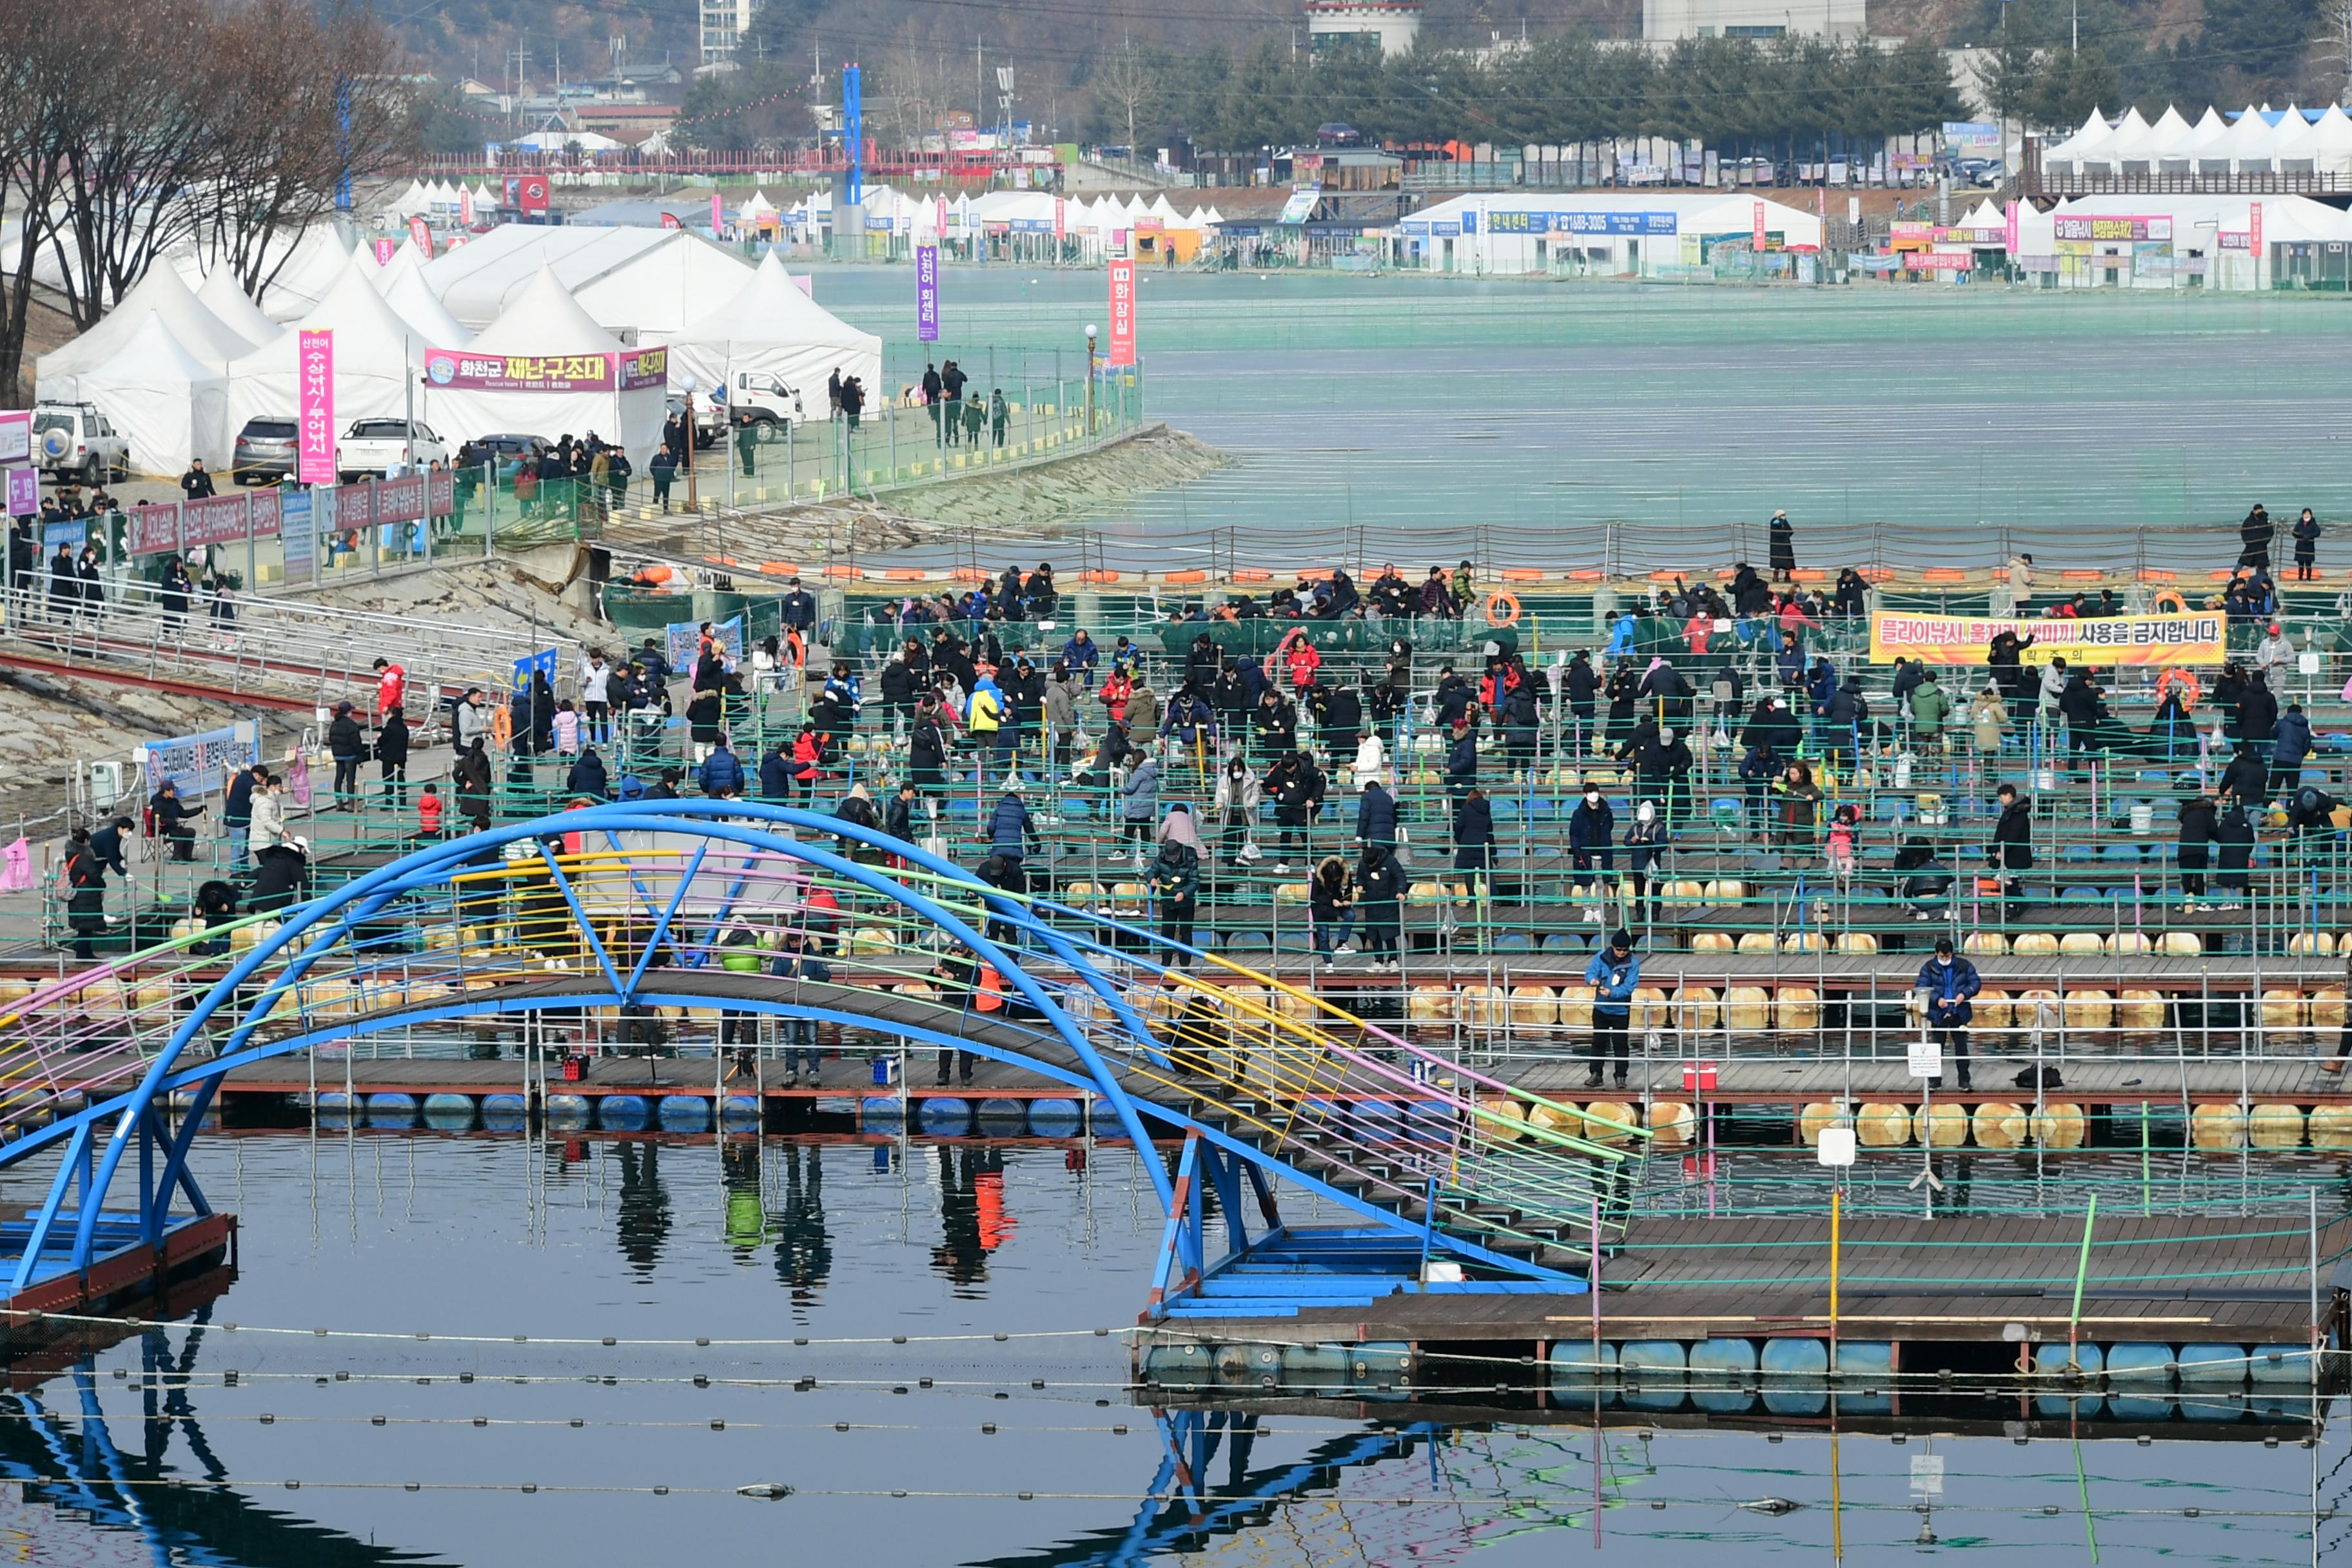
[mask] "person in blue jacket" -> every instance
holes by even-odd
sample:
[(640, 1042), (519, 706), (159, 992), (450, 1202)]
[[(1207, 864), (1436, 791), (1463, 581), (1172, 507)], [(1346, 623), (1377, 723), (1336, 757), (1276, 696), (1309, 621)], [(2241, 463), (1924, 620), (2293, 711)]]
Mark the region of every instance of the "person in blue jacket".
[(1017, 776), (1009, 780), (990, 820), (991, 856), (1005, 862), (1006, 890), (1018, 894), (1026, 891), (1025, 873), (1023, 863), (1034, 831), (1031, 817), (1022, 796), (1022, 784)]
[[(1933, 957), (1921, 966), (1915, 987), (1921, 998), (1926, 1028), (1957, 1061), (1958, 1088), (1964, 1091), (1971, 1089), (1968, 1028), (1972, 1018), (1971, 998), (1980, 991), (1980, 976), (1969, 959), (1957, 954), (1950, 937), (1938, 937)], [(1941, 1089), (1943, 1080), (1938, 1077), (1928, 1079), (1928, 1089)]]
[(1611, 937), (1608, 948), (1597, 954), (1586, 969), (1585, 981), (1595, 988), (1591, 1029), (1592, 1042), (1586, 1089), (1601, 1086), (1603, 1059), (1614, 1055), (1614, 1084), (1622, 1089), (1628, 1082), (1630, 1046), (1630, 1002), (1640, 977), (1640, 961), (1633, 954), (1633, 937), (1622, 929)]
[(734, 755), (725, 737), (721, 735), (698, 773), (698, 783), (704, 795), (714, 797), (731, 797), (741, 795), (745, 783), (745, 773), (740, 760)]
[(1635, 654), (1636, 648), (1637, 619), (1631, 608), (1622, 608), (1612, 624), (1610, 640), (1602, 651), (1603, 659)]
[(1073, 671), (1082, 670), (1090, 675), (1096, 669), (1100, 657), (1100, 647), (1081, 626), (1066, 640), (1060, 655), (1060, 662)]

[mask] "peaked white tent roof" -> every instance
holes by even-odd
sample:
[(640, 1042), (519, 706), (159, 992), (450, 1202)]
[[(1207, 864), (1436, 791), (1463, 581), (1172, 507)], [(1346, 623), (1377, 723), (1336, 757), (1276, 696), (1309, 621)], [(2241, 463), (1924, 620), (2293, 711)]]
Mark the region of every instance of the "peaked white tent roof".
[(609, 353), (621, 352), (625, 345), (583, 310), (551, 265), (542, 265), (499, 318), (478, 336), (471, 347), (484, 354)]
[(454, 319), (424, 281), (419, 272), (412, 269), (399, 277), (383, 291), (384, 301), (432, 347), (458, 348), (469, 345), (475, 335)]
[(2154, 161), (2168, 156), (2178, 156), (2177, 149), (2183, 145), (2194, 129), (2173, 106), (2168, 105), (2157, 121), (2148, 126), (2145, 134), (2134, 149), (2118, 155), (2137, 160)]
[[(378, 294), (369, 274), (373, 262), (351, 258), (340, 279), (313, 309), (276, 341), (229, 363), (229, 417), (232, 433), (255, 416), (291, 416), (297, 410), (299, 335), (305, 331), (332, 331), (334, 410), (338, 429), (361, 417), (400, 416), (407, 405), (408, 384), (422, 364), (426, 343), (422, 335)], [(415, 397), (419, 416), (429, 418), (425, 388), (420, 384)]]
[(457, 321), (479, 331), (494, 321), (545, 267), (551, 267), (591, 317), (615, 331), (633, 329), (647, 342), (671, 334), (743, 286), (751, 269), (741, 258), (691, 230), (629, 227), (576, 227), (506, 224), (428, 263), (420, 274)]
[(2115, 132), (2099, 110), (2095, 108), (2074, 133), (2048, 151), (2044, 157), (2049, 162), (2073, 163), (2100, 153), (2112, 140)]
[(289, 321), (310, 312), (337, 285), (349, 268), (353, 252), (331, 224), (318, 224), (308, 228), (290, 242), (292, 253), (266, 284), (258, 304), (275, 321)]
[(215, 265), (195, 297), (222, 323), (255, 347), (273, 341), (284, 331), (280, 324), (270, 320), (245, 293), (231, 266)]
[(2206, 155), (2216, 160), (2226, 156), (2241, 173), (2250, 165), (2265, 170), (2270, 166), (2269, 146), (2272, 139), (2272, 128), (2257, 110), (2249, 106), (2221, 137), (2212, 143)]
[(404, 236), (394, 248), (392, 261), (372, 271), (371, 279), (380, 293), (388, 291), (394, 282), (419, 270), (425, 261), (422, 250)]
[(2006, 216), (2003, 210), (1996, 205), (1990, 197), (1984, 197), (1975, 209), (1965, 216), (1956, 226), (1970, 228), (2002, 227), (2006, 222)]
[(2314, 127), (2313, 154), (2316, 172), (2344, 174), (2352, 174), (2352, 116), (2347, 116), (2340, 106), (2331, 104)]
[(2175, 154), (2195, 158), (2202, 156), (2228, 132), (2228, 122), (2222, 119), (2217, 109), (2209, 104)]
[(149, 314), (159, 315), (188, 353), (218, 371), (227, 363), (255, 346), (201, 304), (173, 265), (157, 265), (92, 329), (37, 361), (36, 373), (40, 395), (44, 399), (76, 398), (75, 377), (109, 362), (139, 330)]
[(833, 371), (863, 378), (869, 390), (878, 391), (882, 346), (880, 337), (854, 328), (821, 307), (792, 280), (777, 254), (771, 250), (739, 292), (690, 324), (671, 342), (671, 384), (682, 388), (688, 374), (705, 388), (727, 384), (732, 398), (747, 383), (763, 391), (770, 380), (799, 393), (810, 416), (825, 405), (818, 394)]
[(2307, 160), (2314, 156), (2318, 139), (2316, 129), (2297, 106), (2292, 104), (2273, 130), (2269, 147), (2270, 153), (2284, 170), (2286, 160)]
[(193, 355), (159, 313), (148, 312), (111, 358), (80, 376), (79, 396), (96, 405), (126, 437), (132, 468), (152, 474), (178, 474), (196, 457), (217, 468), (229, 460), (226, 383), (221, 369)]
[[(452, 442), (496, 432), (522, 432), (556, 438), (564, 433), (599, 432), (632, 451), (639, 460), (649, 458), (658, 440), (665, 410), (666, 388), (660, 384), (625, 391), (614, 385), (570, 391), (506, 390), (451, 384), (435, 392), (434, 407)], [(625, 346), (584, 310), (552, 267), (543, 264), (502, 313), (467, 349), (469, 355), (617, 355)]]

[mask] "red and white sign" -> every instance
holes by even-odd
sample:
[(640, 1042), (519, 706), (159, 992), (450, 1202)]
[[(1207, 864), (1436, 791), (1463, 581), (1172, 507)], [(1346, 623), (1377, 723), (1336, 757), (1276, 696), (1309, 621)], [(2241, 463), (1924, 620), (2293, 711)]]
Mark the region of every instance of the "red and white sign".
[(334, 421), (332, 330), (300, 331), (298, 353), (298, 479), (304, 484), (333, 484), (338, 477)]
[(461, 224), (467, 228), (472, 227), (476, 220), (473, 194), (470, 187), (461, 187), (459, 194), (459, 205)]
[(1066, 238), (1066, 205), (1065, 197), (1056, 196), (1054, 201), (1054, 232), (1057, 242)]
[(27, 410), (0, 411), (0, 463), (28, 463), (32, 460), (31, 412)]
[(423, 216), (415, 216), (409, 220), (409, 229), (411, 240), (423, 253), (428, 260), (434, 254), (433, 238), (429, 224)]
[(659, 226), (667, 231), (681, 228), (680, 219), (674, 214), (664, 210), (660, 215)]
[(1136, 363), (1135, 266), (1132, 260), (1120, 259), (1109, 262), (1109, 340), (1107, 364), (1113, 367), (1131, 366)]
[(398, 241), (391, 237), (379, 237), (373, 241), (375, 258), (379, 266), (389, 266), (395, 258)]
[(1903, 258), (1905, 268), (1911, 270), (1965, 271), (1972, 269), (1976, 262), (1973, 251), (1926, 251), (1905, 253)]
[(2011, 255), (2017, 254), (2021, 248), (2020, 235), (2021, 221), (2019, 202), (2012, 200), (2005, 205), (2004, 248)]
[(1751, 241), (1753, 249), (1759, 251), (1765, 248), (1767, 238), (1765, 202), (1759, 200), (1753, 203)]
[(2258, 284), (2260, 280), (2260, 268), (2263, 255), (2263, 204), (2258, 201), (2252, 204), (2250, 209), (2249, 246), (2256, 265)]
[(550, 183), (544, 174), (522, 175), (519, 181), (519, 208), (525, 214), (545, 213), (549, 209), (550, 196)]

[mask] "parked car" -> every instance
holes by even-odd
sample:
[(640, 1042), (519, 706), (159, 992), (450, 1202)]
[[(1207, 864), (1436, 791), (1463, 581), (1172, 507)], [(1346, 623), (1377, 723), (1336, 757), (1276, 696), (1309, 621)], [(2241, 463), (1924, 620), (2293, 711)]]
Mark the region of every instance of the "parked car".
[(347, 484), (365, 476), (383, 476), (408, 463), (422, 469), (436, 460), (447, 461), (452, 450), (425, 424), (399, 418), (367, 418), (354, 421), (339, 442), (336, 460), (341, 479)]
[(553, 443), (540, 436), (516, 433), (505, 433), (476, 437), (467, 444), (472, 447), (476, 463), (493, 460), (502, 471), (510, 460), (526, 455), (534, 464), (553, 447)]
[(237, 484), (275, 482), (294, 475), (298, 468), (299, 426), (294, 416), (268, 416), (250, 418), (237, 435), (233, 451), (229, 478)]
[(130, 470), (127, 440), (94, 405), (87, 403), (37, 403), (32, 418), (32, 442), (40, 470), (52, 476), (90, 485), (127, 479)]
[(739, 371), (729, 396), (728, 422), (736, 427), (752, 426), (756, 439), (763, 444), (788, 439), (793, 424), (805, 416), (797, 390), (787, 386), (772, 374)]

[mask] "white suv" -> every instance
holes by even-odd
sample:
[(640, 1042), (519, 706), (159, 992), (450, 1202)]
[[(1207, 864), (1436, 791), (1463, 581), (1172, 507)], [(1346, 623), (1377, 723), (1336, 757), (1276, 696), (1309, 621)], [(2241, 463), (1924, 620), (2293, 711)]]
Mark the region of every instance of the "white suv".
[(451, 455), (448, 446), (420, 420), (413, 425), (401, 418), (370, 417), (355, 421), (344, 434), (337, 448), (338, 475), (346, 484), (369, 475), (383, 476), (411, 460), (420, 471), (436, 459), (446, 464)]
[(92, 486), (128, 479), (130, 468), (127, 441), (93, 405), (86, 403), (37, 403), (32, 416), (32, 440), (37, 461), (43, 473)]

